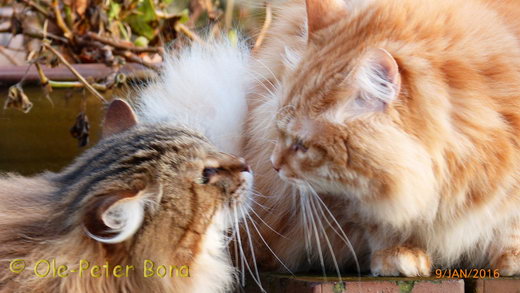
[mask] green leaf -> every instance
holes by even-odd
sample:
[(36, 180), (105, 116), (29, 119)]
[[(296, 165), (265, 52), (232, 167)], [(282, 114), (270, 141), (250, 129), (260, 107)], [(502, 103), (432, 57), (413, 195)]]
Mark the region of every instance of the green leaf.
[(149, 23), (157, 20), (157, 16), (155, 13), (155, 6), (152, 0), (141, 0), (139, 5), (137, 9), (137, 13), (128, 16), (125, 20), (137, 34), (145, 37), (150, 40), (154, 38), (156, 33), (154, 29)]
[(143, 0), (139, 6), (138, 7), (138, 11), (142, 13), (142, 17), (144, 21), (150, 21), (157, 20), (157, 17), (155, 13), (155, 6), (152, 0)]
[(121, 6), (119, 3), (113, 2), (111, 0), (108, 13), (108, 16), (110, 20), (117, 19), (119, 15), (121, 10)]
[(184, 9), (180, 14), (180, 19), (177, 21), (183, 24), (189, 21), (189, 11), (188, 9)]
[(117, 22), (118, 27), (119, 25), (119, 30), (124, 39), (128, 41), (130, 40), (130, 36), (128, 34), (127, 28), (125, 26), (122, 22), (118, 21)]
[(152, 40), (155, 36), (155, 30), (148, 24), (144, 21), (138, 17), (129, 17), (128, 22), (134, 32), (135, 32), (139, 35), (143, 36), (150, 40)]

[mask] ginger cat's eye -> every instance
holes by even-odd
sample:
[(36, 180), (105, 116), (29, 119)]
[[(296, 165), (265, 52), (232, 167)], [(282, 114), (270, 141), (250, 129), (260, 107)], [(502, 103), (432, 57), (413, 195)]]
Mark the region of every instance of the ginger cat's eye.
[(304, 145), (302, 141), (297, 141), (291, 145), (291, 150), (293, 150), (295, 152), (300, 152), (304, 153), (307, 152), (308, 148)]

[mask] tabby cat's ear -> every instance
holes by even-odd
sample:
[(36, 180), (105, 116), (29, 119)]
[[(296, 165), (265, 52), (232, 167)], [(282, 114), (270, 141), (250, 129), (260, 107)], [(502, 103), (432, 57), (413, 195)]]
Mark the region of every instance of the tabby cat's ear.
[(382, 111), (385, 107), (396, 99), (399, 94), (400, 88), (400, 76), (397, 62), (389, 52), (380, 48), (376, 48), (368, 51), (358, 70), (356, 82), (358, 83), (359, 93), (355, 101), (355, 105), (360, 112), (371, 112)]
[(99, 242), (111, 244), (123, 242), (133, 236), (140, 228), (144, 219), (146, 205), (159, 202), (162, 194), (162, 189), (160, 185), (149, 188), (145, 188), (138, 191), (127, 191), (115, 192), (111, 194), (98, 196), (91, 201), (87, 206), (84, 218), (84, 226), (88, 236)]
[(345, 0), (306, 0), (307, 19), (308, 31), (309, 36), (313, 33), (327, 27), (341, 18), (346, 16), (348, 13), (347, 5)]
[(122, 132), (136, 125), (137, 123), (137, 118), (134, 112), (129, 104), (124, 101), (120, 99), (116, 99), (111, 102), (108, 108), (104, 121), (102, 129), (102, 137), (105, 137)]

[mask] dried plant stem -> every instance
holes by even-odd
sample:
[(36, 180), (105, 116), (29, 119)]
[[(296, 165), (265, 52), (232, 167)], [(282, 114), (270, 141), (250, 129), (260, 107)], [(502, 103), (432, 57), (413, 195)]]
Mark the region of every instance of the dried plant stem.
[(38, 73), (42, 86), (46, 87), (49, 83), (49, 80), (45, 74), (41, 66), (38, 62), (36, 62), (34, 63)]
[(39, 31), (32, 29), (29, 30), (24, 30), (23, 33), (26, 36), (38, 39), (42, 39), (43, 40), (45, 38), (52, 39), (53, 41), (57, 41), (62, 43), (66, 43), (69, 41), (63, 37), (57, 36), (48, 32), (44, 33), (46, 34), (44, 35), (43, 31)]
[(225, 26), (226, 30), (229, 30), (231, 28), (232, 22), (233, 13), (234, 7), (234, 0), (227, 0), (226, 4), (225, 19)]
[(59, 6), (58, 0), (53, 0), (52, 3), (52, 7), (54, 11), (57, 26), (63, 31), (64, 35), (67, 39), (72, 40), (73, 36), (72, 32), (70, 30), (65, 23), (61, 15), (61, 12)]
[(235, 1), (233, 0), (227, 0), (226, 5), (226, 14), (224, 20), (224, 25), (226, 26), (226, 30), (230, 30), (233, 18), (233, 10), (235, 5)]
[(36, 62), (34, 64), (37, 70), (40, 80), (42, 86), (44, 90), (44, 92), (46, 99), (50, 102), (53, 107), (55, 105), (50, 97), (50, 93), (52, 92), (52, 86), (50, 83), (50, 81), (45, 74), (42, 68), (40, 63)]
[(111, 46), (118, 49), (127, 50), (139, 53), (144, 52), (158, 53), (162, 55), (163, 55), (164, 52), (163, 52), (162, 48), (156, 47), (137, 47), (132, 45), (128, 45), (116, 42), (116, 41), (104, 38), (95, 33), (91, 32), (87, 32), (87, 36), (92, 39), (104, 44)]
[[(82, 82), (78, 81), (59, 81), (49, 80), (49, 83), (52, 88), (84, 88), (85, 86)], [(104, 85), (96, 83), (91, 84), (96, 90), (104, 92), (104, 91), (108, 90), (108, 87)]]
[(43, 7), (38, 4), (37, 4), (30, 0), (21, 0), (21, 2), (35, 10), (47, 18), (54, 18), (54, 16), (48, 13)]
[(183, 24), (179, 22), (175, 25), (175, 30), (181, 32), (187, 36), (192, 40), (200, 43), (203, 44), (205, 43), (200, 37)]
[(127, 60), (133, 62), (138, 63), (146, 67), (155, 71), (156, 72), (158, 72), (158, 68), (155, 64), (148, 62), (145, 61), (141, 58), (133, 53), (129, 51), (115, 51), (114, 54), (122, 56)]
[(212, 1), (210, 0), (204, 0), (204, 4), (206, 7), (206, 11), (207, 9), (208, 13), (210, 13), (214, 11), (214, 7)]
[(100, 93), (90, 85), (87, 81), (65, 58), (55, 49), (49, 44), (47, 42), (43, 42), (43, 46), (47, 49), (51, 51), (54, 55), (56, 55), (65, 66), (79, 79), (92, 94), (99, 98), (102, 102), (106, 102), (106, 101)]
[(266, 11), (265, 20), (259, 35), (255, 43), (253, 48), (253, 52), (256, 52), (262, 44), (264, 39), (271, 24), (272, 20), (272, 11), (270, 2), (266, 2)]
[(49, 80), (49, 84), (54, 88), (83, 88), (84, 86), (85, 85), (81, 82), (77, 81), (57, 81)]
[(11, 56), (11, 55), (6, 52), (4, 47), (2, 46), (0, 46), (0, 54), (4, 56), (8, 61), (14, 65), (21, 65), (17, 62), (18, 61)]
[(27, 52), (24, 49), (20, 48), (6, 47), (2, 47), (6, 50), (17, 52)]

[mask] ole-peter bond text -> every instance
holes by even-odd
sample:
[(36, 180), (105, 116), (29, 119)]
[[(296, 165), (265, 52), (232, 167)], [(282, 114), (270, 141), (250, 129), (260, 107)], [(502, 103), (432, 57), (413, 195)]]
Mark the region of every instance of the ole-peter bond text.
[[(11, 272), (19, 274), (29, 269), (37, 277), (43, 278), (50, 277), (59, 277), (64, 278), (74, 274), (81, 276), (79, 277), (88, 276), (95, 278), (110, 277), (122, 278), (137, 273), (143, 274), (144, 278), (157, 277), (161, 278), (170, 277), (189, 277), (189, 266), (185, 265), (180, 266), (172, 265), (157, 264), (151, 260), (145, 260), (140, 268), (133, 265), (110, 264), (107, 260), (104, 264), (92, 264), (87, 260), (83, 259), (79, 261), (77, 265), (67, 265), (58, 263), (55, 259), (42, 259), (37, 261), (32, 264), (26, 264), (25, 260), (21, 259), (15, 259), (10, 262), (9, 268)], [(27, 265), (33, 265), (29, 268)]]

